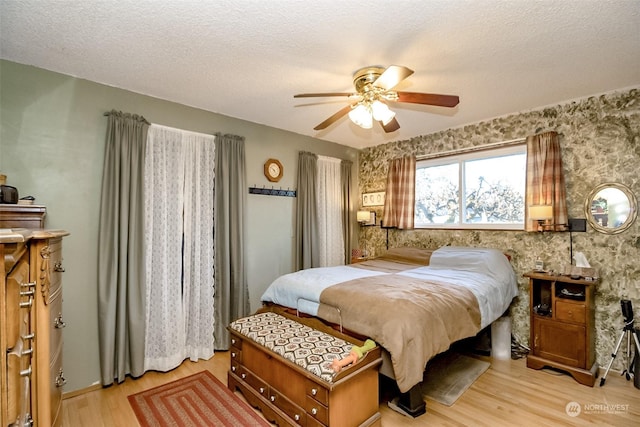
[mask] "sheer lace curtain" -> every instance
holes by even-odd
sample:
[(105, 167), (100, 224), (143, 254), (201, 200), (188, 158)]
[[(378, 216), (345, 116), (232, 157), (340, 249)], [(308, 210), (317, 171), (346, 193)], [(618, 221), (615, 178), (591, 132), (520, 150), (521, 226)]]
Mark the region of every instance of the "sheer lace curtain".
[(193, 360), (210, 358), (213, 354), (213, 261), (213, 209), (215, 152), (214, 137), (151, 124), (148, 134), (145, 167), (145, 195), (146, 297), (145, 370), (167, 371), (176, 367), (187, 357)]
[(342, 180), (341, 160), (336, 158), (318, 156), (317, 165), (317, 196), (318, 226), (319, 235), (323, 237), (319, 239), (319, 258), (320, 266), (327, 266), (344, 265), (345, 259), (345, 251), (343, 229), (343, 213)]

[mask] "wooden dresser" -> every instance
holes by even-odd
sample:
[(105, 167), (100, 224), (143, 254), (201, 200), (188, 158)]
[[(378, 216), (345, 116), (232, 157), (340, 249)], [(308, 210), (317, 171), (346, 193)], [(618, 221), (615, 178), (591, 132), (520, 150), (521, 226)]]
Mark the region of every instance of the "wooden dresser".
[(0, 228), (36, 228), (40, 229), (44, 228), (44, 222), (46, 214), (46, 207), (42, 205), (29, 205), (7, 204), (0, 204)]
[(62, 238), (70, 233), (63, 230), (52, 230), (17, 228), (8, 229), (0, 221), (0, 277), (2, 281), (2, 291), (0, 295), (0, 426), (6, 426), (30, 418), (36, 427), (61, 426), (61, 407), (62, 387), (65, 382), (62, 366), (62, 330), (65, 326), (62, 314)]

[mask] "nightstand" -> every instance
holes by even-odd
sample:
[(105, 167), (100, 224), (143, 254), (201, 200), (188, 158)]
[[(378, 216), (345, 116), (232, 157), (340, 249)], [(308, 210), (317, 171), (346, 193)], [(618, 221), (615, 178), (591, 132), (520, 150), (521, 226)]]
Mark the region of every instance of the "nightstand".
[(530, 272), (523, 275), (529, 278), (530, 298), (530, 341), (531, 351), (527, 358), (527, 366), (534, 369), (540, 369), (547, 366), (568, 372), (581, 384), (593, 386), (597, 375), (598, 366), (595, 360), (595, 337), (594, 326), (595, 322), (594, 295), (596, 280), (573, 279), (567, 276), (549, 274), (544, 272)]
[(351, 260), (351, 264), (353, 264), (365, 261), (369, 259), (368, 257), (352, 257)]

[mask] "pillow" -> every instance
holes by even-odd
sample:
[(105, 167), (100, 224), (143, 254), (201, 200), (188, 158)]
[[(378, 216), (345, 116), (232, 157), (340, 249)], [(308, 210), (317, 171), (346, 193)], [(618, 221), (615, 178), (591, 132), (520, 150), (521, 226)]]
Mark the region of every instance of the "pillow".
[(429, 265), (431, 256), (433, 252), (433, 249), (428, 249), (409, 247), (390, 248), (386, 253), (377, 258), (397, 262), (404, 262), (413, 264), (424, 265), (424, 266)]
[(505, 254), (498, 250), (489, 248), (457, 247), (445, 246), (434, 251), (431, 257), (429, 267), (435, 269), (439, 269), (458, 270), (476, 272), (490, 276), (504, 283), (509, 283), (515, 279), (515, 274), (511, 265)]

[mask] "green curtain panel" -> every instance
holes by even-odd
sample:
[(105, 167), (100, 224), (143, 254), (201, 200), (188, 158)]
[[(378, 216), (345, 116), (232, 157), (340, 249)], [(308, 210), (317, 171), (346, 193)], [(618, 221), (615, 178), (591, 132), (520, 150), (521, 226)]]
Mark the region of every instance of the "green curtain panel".
[(100, 363), (102, 384), (107, 385), (124, 381), (126, 375), (139, 376), (144, 372), (145, 275), (144, 266), (144, 170), (146, 141), (149, 124), (142, 116), (114, 111), (107, 113), (108, 119), (102, 187), (98, 244), (98, 291)]
[(246, 193), (247, 195), (244, 138), (232, 135), (222, 135), (218, 133), (216, 139), (215, 201), (214, 220), (215, 252), (215, 294), (214, 298), (215, 310), (215, 350), (228, 350), (230, 343), (229, 334), (226, 328), (232, 320), (248, 315), (250, 311), (245, 259), (245, 241)]

